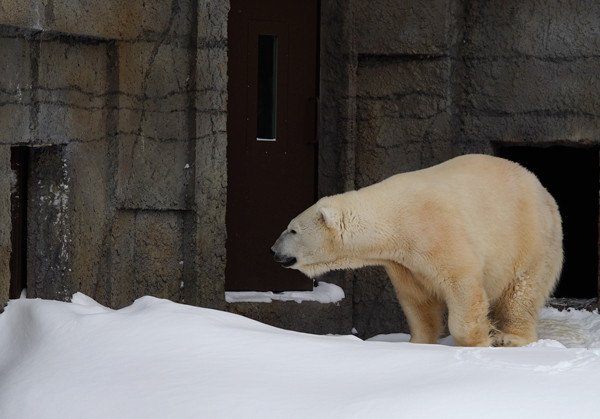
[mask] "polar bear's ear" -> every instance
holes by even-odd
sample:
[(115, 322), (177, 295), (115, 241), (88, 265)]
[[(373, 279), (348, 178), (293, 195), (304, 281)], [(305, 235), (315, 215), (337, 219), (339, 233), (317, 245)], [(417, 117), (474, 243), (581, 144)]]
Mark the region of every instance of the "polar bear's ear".
[(340, 220), (341, 214), (336, 210), (332, 208), (328, 207), (321, 207), (318, 211), (326, 226), (330, 228), (337, 228), (340, 224)]

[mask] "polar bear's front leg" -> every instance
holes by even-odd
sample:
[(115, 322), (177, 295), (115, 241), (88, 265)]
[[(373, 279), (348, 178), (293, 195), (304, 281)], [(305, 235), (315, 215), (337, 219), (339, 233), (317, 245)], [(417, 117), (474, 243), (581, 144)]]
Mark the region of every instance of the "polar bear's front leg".
[(491, 346), (491, 341), (490, 334), (493, 329), (488, 317), (489, 309), (489, 304), (480, 279), (477, 275), (467, 275), (459, 278), (455, 278), (444, 281), (445, 286), (444, 291), (448, 308), (448, 327), (458, 346), (476, 346), (480, 347)]
[(409, 270), (403, 266), (395, 263), (391, 263), (385, 268), (394, 287), (398, 299), (409, 325), (411, 337), (410, 342), (415, 343), (436, 343), (441, 333), (443, 326), (443, 319), (445, 311), (445, 305), (441, 300), (430, 293), (419, 283), (415, 279)]

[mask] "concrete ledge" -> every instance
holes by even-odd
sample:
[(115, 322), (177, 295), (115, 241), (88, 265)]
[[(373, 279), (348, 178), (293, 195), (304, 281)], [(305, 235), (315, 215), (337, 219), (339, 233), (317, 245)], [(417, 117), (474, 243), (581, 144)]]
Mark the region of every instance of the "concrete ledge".
[(302, 332), (318, 334), (352, 334), (352, 322), (351, 305), (349, 301), (343, 300), (342, 302), (325, 304), (313, 301), (307, 301), (300, 303), (292, 301), (274, 301), (270, 303), (229, 303), (225, 306), (227, 311), (237, 314), (280, 328)]

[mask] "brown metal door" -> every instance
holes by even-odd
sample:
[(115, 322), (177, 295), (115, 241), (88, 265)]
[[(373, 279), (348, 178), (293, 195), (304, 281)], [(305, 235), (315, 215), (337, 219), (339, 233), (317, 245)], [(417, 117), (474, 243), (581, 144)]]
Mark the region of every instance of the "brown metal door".
[(318, 46), (318, 1), (270, 0), (232, 0), (228, 26), (228, 143), (227, 243), (226, 290), (270, 290), (275, 291), (312, 289), (312, 281), (295, 271), (283, 269), (272, 260), (269, 249), (291, 218), (315, 201), (317, 92)]

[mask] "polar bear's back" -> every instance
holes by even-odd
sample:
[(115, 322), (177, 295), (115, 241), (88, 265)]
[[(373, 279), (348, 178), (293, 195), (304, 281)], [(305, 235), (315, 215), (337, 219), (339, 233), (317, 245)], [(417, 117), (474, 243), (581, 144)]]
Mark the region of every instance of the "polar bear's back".
[[(500, 158), (487, 155), (464, 155), (426, 169), (396, 175), (363, 191), (378, 197), (385, 193), (389, 200), (387, 206), (395, 208), (399, 225), (414, 227), (414, 231), (403, 231), (402, 234), (414, 234), (420, 244), (427, 247), (443, 248), (460, 252), (462, 246), (476, 252), (475, 256), (483, 268), (488, 283), (486, 289), (492, 299), (501, 291), (503, 285), (499, 278), (513, 277), (520, 266), (536, 262), (558, 266), (554, 270), (559, 274), (562, 263), (562, 226), (557, 204), (535, 175), (516, 163)], [(445, 240), (441, 232), (448, 231), (449, 227), (452, 231), (445, 234), (452, 240)]]
[[(410, 199), (412, 202), (422, 199), (442, 203), (449, 207), (462, 208), (468, 212), (470, 217), (485, 213), (485, 219), (497, 212), (506, 213), (508, 207), (515, 205), (522, 206), (529, 202), (533, 205), (556, 207), (555, 202), (542, 185), (534, 174), (516, 163), (505, 159), (487, 155), (470, 154), (457, 157), (435, 166), (416, 171), (398, 174), (362, 190), (366, 194), (377, 196), (384, 194), (398, 206)], [(520, 212), (524, 209), (515, 209), (511, 215), (517, 215), (515, 211)]]

